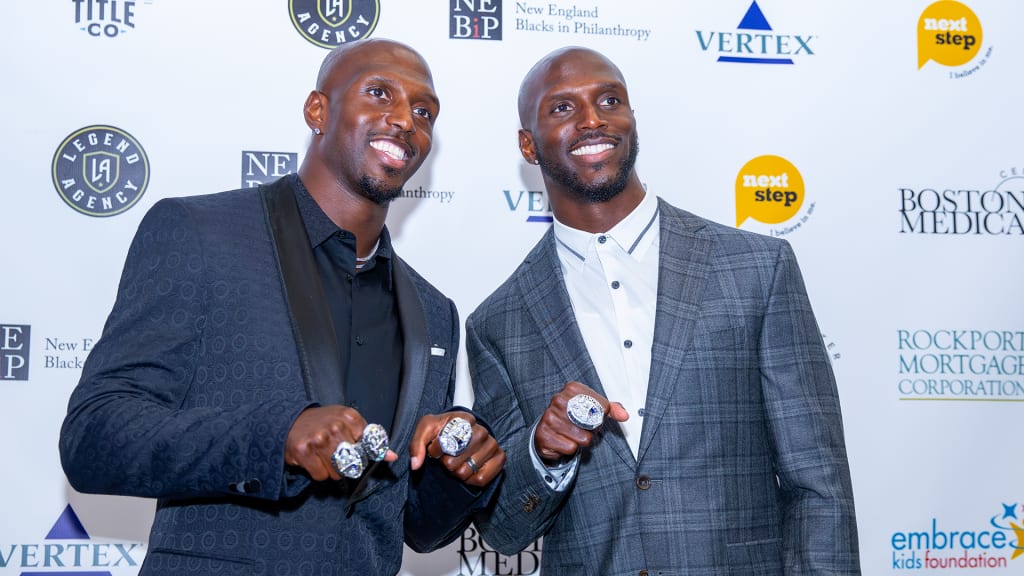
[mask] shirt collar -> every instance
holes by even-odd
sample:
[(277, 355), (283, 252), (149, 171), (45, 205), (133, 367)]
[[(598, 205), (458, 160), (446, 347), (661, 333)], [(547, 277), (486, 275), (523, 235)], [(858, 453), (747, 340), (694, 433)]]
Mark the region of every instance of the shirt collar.
[(568, 250), (580, 261), (584, 261), (590, 244), (597, 237), (606, 236), (635, 258), (641, 258), (655, 236), (650, 233), (657, 223), (658, 207), (655, 195), (645, 193), (644, 197), (637, 207), (607, 232), (595, 234), (570, 227), (554, 218), (554, 234), (560, 248)]
[[(296, 199), (299, 211), (305, 226), (312, 248), (317, 247), (338, 232), (351, 235), (352, 233), (337, 226), (325, 213), (306, 188), (296, 173), (284, 177), (291, 179), (294, 186)], [(381, 232), (375, 257), (379, 258), (392, 259), (392, 246), (386, 225)]]

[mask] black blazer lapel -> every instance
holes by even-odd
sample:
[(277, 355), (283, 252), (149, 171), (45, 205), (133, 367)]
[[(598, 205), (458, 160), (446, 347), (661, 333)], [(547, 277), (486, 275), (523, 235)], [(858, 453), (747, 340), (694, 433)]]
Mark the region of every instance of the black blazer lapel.
[(308, 399), (321, 404), (343, 404), (342, 384), (343, 378), (340, 363), (340, 349), (303, 220), (298, 210), (293, 188), (286, 184), (286, 179), (260, 187), (268, 229), (275, 247), (275, 255), (299, 356), (300, 367)]

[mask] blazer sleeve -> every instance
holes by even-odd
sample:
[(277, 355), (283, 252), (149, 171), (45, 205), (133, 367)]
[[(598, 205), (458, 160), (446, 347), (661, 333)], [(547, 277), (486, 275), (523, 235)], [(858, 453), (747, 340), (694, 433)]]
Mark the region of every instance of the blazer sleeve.
[[(284, 394), (259, 401), (236, 402), (227, 410), (214, 401), (188, 403), (190, 388), (196, 379), (203, 347), (212, 345), (202, 339), (205, 328), (220, 314), (232, 314), (229, 308), (214, 309), (212, 291), (202, 234), (183, 202), (162, 199), (144, 217), (129, 250), (115, 302), (101, 336), (85, 363), (79, 384), (72, 393), (58, 443), (62, 464), (72, 486), (78, 491), (158, 498), (244, 494), (263, 499), (276, 499), (286, 487), (283, 459), (284, 440), (297, 414), (308, 405), (305, 398), (289, 399)], [(227, 373), (224, 399), (245, 395), (246, 382)], [(229, 367), (205, 366), (210, 372)]]
[(771, 434), (775, 446), (777, 474), (784, 497), (783, 528), (784, 561), (787, 574), (859, 574), (858, 539), (851, 479), (849, 470), (837, 387), (795, 256), (788, 243), (781, 243), (768, 298), (759, 345), (763, 389)]
[(529, 445), (533, 422), (527, 422), (517, 394), (513, 390), (511, 377), (491, 341), (486, 337), (489, 318), (482, 310), (470, 316), (466, 324), (468, 358), (474, 393), (474, 409), (492, 425), (496, 439), (506, 452), (506, 461), (502, 483), (491, 506), (476, 515), (475, 522), (484, 540), (494, 549), (505, 555), (513, 555), (525, 549), (546, 533), (556, 519), (571, 490), (555, 491), (539, 475), (532, 460)]
[[(481, 489), (465, 485), (461, 480), (449, 474), (444, 466), (437, 460), (428, 457), (419, 470), (410, 472), (409, 491), (405, 514), (405, 541), (410, 548), (419, 553), (429, 552), (447, 545), (461, 535), (470, 522), (474, 513), (484, 508), (493, 496), (500, 482), (501, 474), (487, 486)], [(444, 406), (446, 410), (457, 410), (470, 412), (482, 426), (491, 430), (486, 421), (476, 413), (459, 406), (453, 406), (457, 362), (452, 358), (451, 370), (447, 377)], [(457, 353), (459, 342), (459, 331), (458, 315), (454, 303), (447, 300), (451, 330), (447, 349)]]

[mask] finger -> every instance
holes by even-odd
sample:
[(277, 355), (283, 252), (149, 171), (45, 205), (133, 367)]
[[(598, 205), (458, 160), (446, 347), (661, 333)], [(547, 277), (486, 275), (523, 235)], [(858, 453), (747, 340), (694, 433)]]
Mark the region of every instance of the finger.
[(621, 403), (617, 402), (612, 402), (606, 412), (607, 418), (610, 418), (615, 421), (620, 422), (624, 422), (629, 419), (629, 413)]
[(429, 446), (433, 441), (440, 429), (438, 426), (438, 417), (435, 415), (424, 415), (418, 422), (409, 446), (410, 458), (410, 468), (415, 471), (421, 467), (428, 453)]

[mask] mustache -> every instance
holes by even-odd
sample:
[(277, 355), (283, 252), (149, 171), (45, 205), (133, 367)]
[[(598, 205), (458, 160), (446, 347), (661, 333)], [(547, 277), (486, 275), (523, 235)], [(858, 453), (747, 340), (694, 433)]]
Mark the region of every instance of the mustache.
[(573, 140), (569, 145), (569, 149), (574, 149), (582, 143), (588, 140), (609, 139), (613, 140), (617, 143), (621, 142), (622, 138), (619, 136), (612, 135), (602, 131), (596, 130), (588, 130)]

